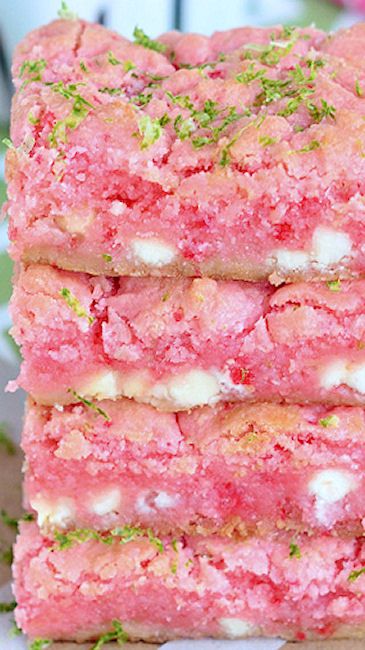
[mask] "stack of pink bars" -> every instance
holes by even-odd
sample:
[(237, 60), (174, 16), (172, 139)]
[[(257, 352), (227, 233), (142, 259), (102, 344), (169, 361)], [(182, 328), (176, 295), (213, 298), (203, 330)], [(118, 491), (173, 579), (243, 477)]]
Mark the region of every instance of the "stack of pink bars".
[(312, 28), (241, 29), (204, 36), (171, 32), (154, 41), (137, 28), (134, 43), (100, 26), (62, 19), (30, 34), (17, 48), (13, 70), (16, 88), (12, 116), (12, 145), (7, 154), (11, 251), (17, 267), (12, 305), (14, 339), (21, 345), (24, 361), (16, 385), (29, 391), (23, 435), (25, 456), (25, 506), (33, 512), (38, 523), (23, 523), (16, 546), (14, 572), (17, 623), (31, 638), (66, 640), (118, 640), (275, 635), (297, 639), (364, 635), (365, 631), (365, 323), (365, 179), (365, 64), (360, 54), (365, 42), (365, 24), (331, 35)]

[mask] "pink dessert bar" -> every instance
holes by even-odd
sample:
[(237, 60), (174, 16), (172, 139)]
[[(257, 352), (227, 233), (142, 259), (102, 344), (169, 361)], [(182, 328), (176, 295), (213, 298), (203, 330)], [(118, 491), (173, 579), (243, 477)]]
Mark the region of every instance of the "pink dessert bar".
[(363, 537), (348, 540), (324, 536), (292, 539), (286, 535), (262, 539), (255, 537), (239, 542), (216, 537), (187, 537), (170, 541), (138, 536), (138, 530), (126, 529), (113, 532), (102, 541), (95, 539), (78, 543), (88, 537), (80, 531), (79, 537), (61, 536), (57, 542), (40, 537), (35, 524), (23, 525), (15, 550), (15, 595), (17, 600), (16, 621), (29, 636), (58, 640), (89, 640), (117, 627), (132, 639), (159, 640), (181, 637), (243, 637), (255, 635), (278, 636), (296, 639), (330, 637), (363, 637), (365, 628), (365, 541)]
[(151, 528), (159, 534), (180, 533), (219, 534), (244, 537), (252, 533), (264, 536), (275, 530), (315, 532), (334, 532), (348, 536), (365, 534), (365, 412), (355, 407), (283, 406), (274, 404), (222, 405), (176, 414), (158, 412), (149, 406), (126, 400), (99, 402), (99, 412), (82, 405), (53, 408), (28, 404), (22, 444), (26, 457), (25, 490), (25, 507), (35, 509), (41, 530), (85, 528), (105, 530), (118, 526), (130, 525)]
[(14, 143), (7, 156), (11, 251), (15, 260), (51, 263), (66, 269), (113, 275), (199, 275), (250, 280), (270, 279), (276, 285), (280, 280), (361, 276), (365, 271), (365, 122), (365, 66), (361, 53), (365, 36), (364, 23), (330, 36), (316, 29), (268, 28), (242, 28), (207, 36), (171, 32), (154, 42), (137, 29), (135, 44), (102, 27), (75, 20), (58, 21), (34, 31), (17, 48), (13, 69), (16, 92), (13, 105), (11, 136)]
[(365, 404), (365, 281), (336, 281), (325, 284), (300, 283), (276, 289), (270, 285), (207, 279), (111, 278), (90, 276), (34, 265), (19, 271), (12, 301), (13, 335), (22, 348), (24, 363), (17, 384), (29, 392), (37, 402), (49, 404), (126, 396), (168, 410), (176, 411), (221, 401), (263, 401), (320, 402), (344, 404)]

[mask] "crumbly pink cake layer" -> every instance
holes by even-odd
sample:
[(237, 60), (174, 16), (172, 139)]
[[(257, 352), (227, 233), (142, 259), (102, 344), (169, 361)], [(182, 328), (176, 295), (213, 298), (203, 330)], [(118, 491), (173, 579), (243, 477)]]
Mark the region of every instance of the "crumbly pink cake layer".
[(13, 71), (17, 91), (13, 104), (11, 135), (14, 145), (7, 157), (11, 251), (16, 260), (53, 263), (63, 268), (96, 274), (199, 275), (255, 280), (267, 278), (276, 283), (283, 279), (357, 276), (365, 272), (364, 246), (365, 130), (364, 118), (365, 68), (360, 52), (365, 36), (364, 23), (330, 35), (315, 29), (243, 28), (206, 36), (173, 32), (163, 35), (160, 43), (135, 44), (104, 28), (79, 21), (56, 21), (29, 34), (16, 50)]
[(243, 542), (237, 542), (217, 537), (184, 537), (171, 542), (163, 539), (164, 551), (145, 538), (121, 544), (117, 539), (108, 544), (94, 540), (70, 546), (64, 550), (57, 550), (58, 545), (41, 537), (34, 524), (23, 525), (15, 550), (15, 595), (17, 600), (16, 621), (29, 636), (78, 641), (94, 638), (112, 628), (112, 620), (119, 620), (131, 638), (164, 640), (179, 637), (242, 637), (255, 635), (280, 636), (298, 639), (337, 636), (355, 637), (363, 635), (365, 627), (365, 578), (361, 573), (365, 559), (365, 541), (362, 537), (346, 540), (328, 536), (291, 538), (286, 535), (262, 539), (253, 537)]
[(93, 399), (128, 397), (173, 411), (230, 400), (312, 402), (365, 404), (365, 281), (348, 281), (326, 284), (300, 283), (276, 289), (270, 285), (207, 279), (111, 278), (90, 276), (57, 270), (46, 266), (34, 265), (19, 271), (12, 301), (13, 335), (22, 348), (24, 360), (17, 384), (32, 394), (36, 401), (49, 404), (80, 401), (80, 396)]
[(159, 534), (183, 532), (218, 533), (243, 537), (252, 533), (264, 535), (279, 529), (323, 532), (332, 531), (346, 535), (363, 534), (365, 526), (365, 415), (363, 409), (353, 407), (285, 406), (272, 404), (226, 405), (196, 409), (189, 413), (161, 413), (149, 406), (126, 400), (100, 402), (99, 406), (109, 420), (84, 405), (68, 406), (60, 410), (28, 403), (22, 444), (26, 459), (25, 486), (25, 507), (36, 511), (42, 530), (85, 528), (104, 530), (123, 525), (150, 527)]

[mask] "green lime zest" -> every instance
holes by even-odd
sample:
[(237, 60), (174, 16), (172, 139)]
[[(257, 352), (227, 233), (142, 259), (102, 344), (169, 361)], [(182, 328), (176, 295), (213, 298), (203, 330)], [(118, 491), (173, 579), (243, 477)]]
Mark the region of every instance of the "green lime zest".
[(365, 567), (360, 568), (362, 569), (352, 571), (349, 575), (348, 577), (348, 581), (353, 582), (358, 579), (361, 575), (365, 573)]
[(72, 394), (77, 400), (89, 408), (93, 410), (99, 415), (101, 416), (108, 421), (112, 421), (109, 415), (105, 411), (90, 400), (82, 396), (75, 391), (71, 389), (68, 389), (68, 392)]
[(66, 0), (62, 0), (60, 9), (58, 11), (58, 17), (65, 20), (77, 20), (78, 18), (77, 14), (74, 12), (72, 12), (65, 1)]
[(328, 289), (329, 289), (334, 292), (338, 292), (341, 291), (341, 281), (340, 279), (336, 279), (336, 280), (327, 281), (327, 284), (326, 282)]
[(38, 638), (34, 640), (31, 644), (29, 648), (29, 650), (44, 650), (50, 646), (52, 642), (51, 640)]
[(56, 543), (54, 549), (62, 551), (71, 548), (76, 544), (82, 544), (94, 540), (110, 546), (115, 541), (121, 544), (126, 544), (143, 538), (147, 539), (156, 549), (159, 553), (163, 553), (164, 547), (160, 538), (156, 537), (151, 529), (145, 529), (138, 527), (125, 526), (113, 528), (109, 533), (98, 532), (94, 529), (84, 528), (77, 529), (66, 532), (54, 531), (54, 539)]
[(122, 624), (116, 619), (112, 621), (112, 630), (102, 635), (96, 643), (92, 646), (91, 650), (99, 650), (107, 643), (111, 641), (116, 641), (120, 646), (124, 644), (128, 641), (128, 635), (124, 630)]
[(47, 65), (46, 60), (42, 58), (43, 59), (31, 60), (27, 60), (23, 61), (19, 71), (19, 76), (24, 79), (21, 89), (30, 83), (34, 82), (38, 82), (42, 81), (42, 74), (45, 69)]
[(65, 287), (61, 289), (60, 294), (65, 301), (68, 306), (78, 317), (86, 319), (91, 326), (96, 319), (88, 313), (86, 309), (82, 306), (80, 302), (72, 292), (67, 288)]
[(139, 119), (138, 123), (138, 127), (140, 135), (142, 136), (141, 149), (146, 149), (153, 145), (162, 135), (164, 126), (168, 123), (170, 119), (166, 114), (159, 118), (152, 118), (146, 114)]
[(156, 40), (151, 39), (142, 29), (136, 26), (133, 33), (134, 41), (137, 44), (160, 53), (163, 53), (167, 50), (166, 45)]
[(69, 100), (72, 100), (72, 106), (68, 115), (63, 119), (57, 121), (48, 137), (50, 143), (52, 147), (57, 147), (59, 143), (67, 143), (67, 129), (73, 130), (76, 129), (94, 107), (91, 103), (84, 98), (79, 92), (79, 87), (86, 85), (82, 82), (65, 85), (63, 81), (55, 82), (46, 83), (46, 86), (50, 87), (52, 91), (57, 93)]
[(293, 542), (290, 543), (289, 552), (289, 557), (292, 558), (300, 559), (301, 557), (301, 552), (299, 546)]

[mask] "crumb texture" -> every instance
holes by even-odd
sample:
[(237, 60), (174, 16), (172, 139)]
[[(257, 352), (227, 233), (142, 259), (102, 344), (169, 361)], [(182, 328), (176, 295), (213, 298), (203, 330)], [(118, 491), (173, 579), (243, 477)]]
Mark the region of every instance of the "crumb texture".
[(363, 312), (365, 280), (322, 283), (297, 283), (276, 289), (267, 283), (249, 283), (242, 281), (218, 281), (211, 279), (114, 278), (72, 273), (41, 265), (32, 265), (19, 271), (12, 300), (13, 335), (21, 346), (24, 359), (18, 383), (39, 402), (48, 404), (117, 398), (124, 396), (170, 411), (179, 411), (206, 404), (213, 405), (222, 401), (263, 401), (316, 402), (361, 405), (365, 403), (365, 320)]
[(262, 537), (283, 529), (293, 532), (331, 532), (349, 537), (363, 534), (365, 514), (365, 421), (364, 410), (358, 407), (286, 406), (273, 404), (221, 405), (177, 414), (158, 412), (152, 407), (127, 400), (99, 402), (108, 419), (84, 405), (65, 406), (62, 410), (28, 403), (22, 444), (27, 460), (25, 476), (25, 506), (34, 510), (43, 531), (90, 528), (98, 531), (128, 525), (152, 528), (157, 534), (192, 533), (217, 533), (242, 539), (253, 533)]
[(58, 551), (53, 541), (40, 537), (34, 524), (24, 525), (15, 550), (15, 591), (18, 604), (16, 611), (16, 622), (32, 637), (82, 641), (95, 638), (110, 629), (112, 620), (118, 619), (132, 638), (163, 640), (176, 637), (226, 637), (237, 638), (254, 635), (281, 636), (298, 640), (336, 636), (356, 636), (362, 633), (365, 611), (364, 575), (358, 573), (364, 563), (364, 538), (349, 540), (323, 536), (312, 538), (298, 536), (295, 541), (295, 557), (290, 536), (284, 535), (265, 540), (253, 537), (243, 544), (218, 537), (186, 537), (174, 541), (163, 539), (163, 552), (146, 538), (122, 544), (117, 541), (107, 544), (95, 540), (75, 544), (70, 548)]
[(251, 280), (271, 279), (273, 283), (293, 279), (357, 277), (364, 273), (365, 124), (363, 118), (365, 71), (363, 59), (355, 54), (365, 37), (364, 23), (329, 36), (316, 28), (241, 28), (208, 36), (166, 33), (152, 50), (99, 26), (77, 21), (56, 21), (29, 34), (16, 50), (12, 74), (17, 91), (13, 105), (11, 135), (14, 147), (8, 151), (6, 166), (9, 200), (11, 252), (15, 260), (52, 263), (64, 268), (97, 274), (210, 276)]

